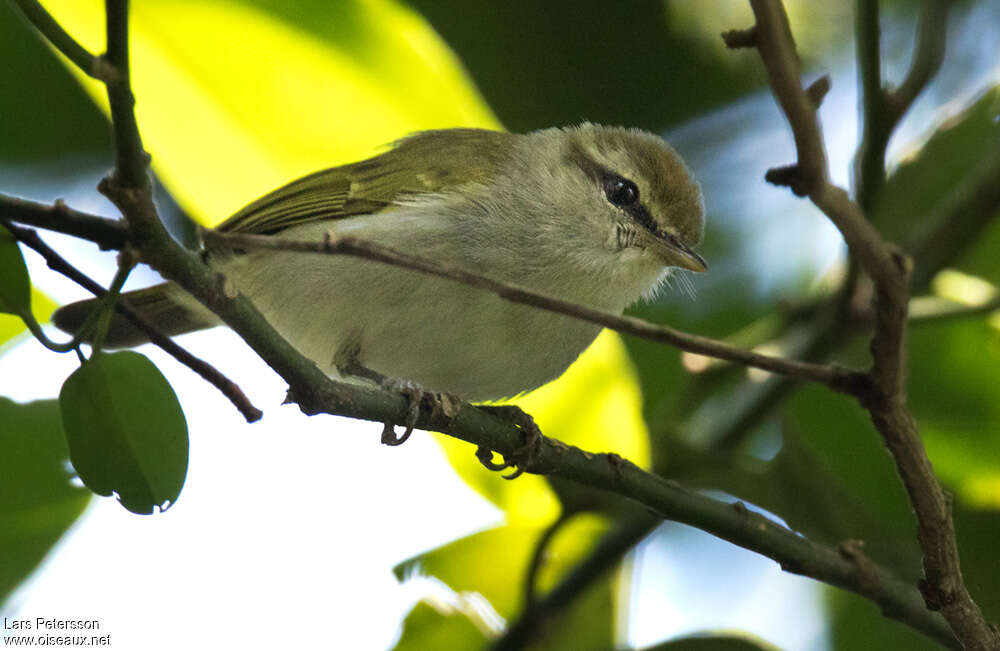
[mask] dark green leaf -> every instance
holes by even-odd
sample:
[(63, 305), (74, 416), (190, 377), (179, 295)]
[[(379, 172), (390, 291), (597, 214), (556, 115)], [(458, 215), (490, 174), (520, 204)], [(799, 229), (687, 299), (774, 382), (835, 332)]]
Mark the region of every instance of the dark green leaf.
[(776, 459), (773, 480), (783, 484), (787, 514), (795, 526), (817, 541), (835, 545), (847, 538), (862, 539), (868, 556), (893, 568), (905, 579), (919, 577), (919, 552), (915, 538), (915, 525), (906, 495), (893, 463), (866, 412), (851, 399), (817, 386), (808, 386), (799, 391), (789, 402), (785, 412), (786, 438), (794, 439), (793, 444), (781, 453), (788, 457)]
[(750, 635), (743, 636), (730, 633), (724, 634), (705, 633), (669, 641), (643, 650), (644, 651), (777, 651), (778, 647), (769, 644)]
[[(993, 87), (963, 112), (944, 121), (916, 154), (911, 156), (895, 170), (875, 202), (872, 218), (882, 228), (889, 239), (902, 242), (920, 256), (916, 263), (939, 266), (938, 255), (947, 248), (938, 246), (942, 237), (967, 242), (992, 215), (963, 214), (947, 234), (937, 230), (940, 225), (924, 217), (946, 209), (958, 193), (966, 192), (968, 183), (977, 182), (985, 169), (995, 161), (1000, 141), (1000, 87)], [(997, 258), (991, 250), (987, 266), (1000, 273), (1000, 265), (995, 264)], [(929, 237), (936, 239), (928, 246), (919, 244)]]
[(0, 313), (20, 315), (30, 313), (30, 281), (23, 257), (16, 241), (8, 230), (0, 226)]
[(4, 92), (0, 93), (0, 154), (0, 163), (33, 163), (44, 161), (65, 167), (70, 157), (89, 154), (105, 154), (110, 148), (110, 131), (101, 113), (50, 48), (46, 47), (41, 37), (24, 21), (12, 3), (4, 2), (0, 4), (0, 60), (4, 61), (4, 68), (0, 76), (3, 80)]
[(97, 354), (85, 363), (66, 380), (60, 394), (60, 404), (72, 462), (83, 483), (96, 493), (107, 496), (116, 493), (124, 506), (131, 511), (144, 514), (152, 513), (154, 508), (175, 503), (184, 483), (188, 460), (188, 435), (184, 415), (174, 392), (157, 368), (143, 355), (130, 351)]
[(14, 588), (27, 577), (86, 507), (90, 498), (89, 491), (71, 484), (71, 474), (66, 465), (68, 452), (60, 420), (58, 403), (52, 400), (21, 404), (0, 397), (0, 521), (0, 604), (4, 601)]
[(1000, 333), (983, 318), (969, 320), (923, 324), (912, 329), (910, 339), (911, 347), (909, 384), (909, 401), (936, 472), (962, 498), (966, 493), (966, 485), (982, 480), (995, 480), (1000, 471), (1000, 394), (997, 389), (997, 370), (1000, 366)]

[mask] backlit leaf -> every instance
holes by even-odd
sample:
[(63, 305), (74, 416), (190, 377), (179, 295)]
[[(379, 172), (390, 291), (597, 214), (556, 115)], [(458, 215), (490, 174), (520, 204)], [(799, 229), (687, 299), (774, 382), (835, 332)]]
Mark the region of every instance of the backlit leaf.
[(60, 406), (73, 465), (84, 484), (96, 493), (105, 496), (116, 494), (127, 509), (136, 513), (149, 514), (157, 507), (164, 509), (175, 502), (184, 483), (188, 460), (188, 438), (185, 418), (173, 390), (159, 371), (144, 355), (130, 351), (113, 353), (100, 353), (88, 360), (66, 380), (60, 394)]

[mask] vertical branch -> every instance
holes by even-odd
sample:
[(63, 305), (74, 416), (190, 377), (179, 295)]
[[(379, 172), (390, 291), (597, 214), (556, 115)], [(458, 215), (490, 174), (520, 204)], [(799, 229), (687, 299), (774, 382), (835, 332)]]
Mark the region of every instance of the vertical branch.
[[(892, 455), (917, 519), (917, 536), (923, 555), (924, 578), (919, 585), (927, 608), (941, 611), (961, 643), (968, 649), (1000, 649), (1000, 633), (988, 623), (963, 582), (949, 498), (937, 481), (907, 404), (905, 331), (912, 261), (881, 236), (868, 220), (864, 211), (847, 193), (829, 182), (818, 119), (808, 91), (801, 89), (799, 64), (781, 0), (750, 0), (756, 19), (754, 41), (767, 71), (774, 94), (790, 123), (799, 159), (794, 166), (768, 171), (768, 180), (790, 186), (796, 194), (808, 195), (841, 232), (853, 257), (875, 283), (876, 326), (871, 345), (874, 364), (867, 375), (869, 386), (859, 397)], [(860, 25), (864, 27), (859, 48), (870, 59), (862, 64), (868, 90), (874, 92), (876, 84), (877, 10), (872, 4), (861, 3)], [(890, 114), (889, 132), (915, 96), (916, 82), (904, 83)], [(924, 69), (936, 58), (917, 55), (914, 60)], [(925, 47), (943, 46), (943, 40), (927, 40), (926, 34), (921, 40)], [(930, 77), (921, 71), (907, 77), (925, 82)], [(878, 102), (886, 102), (879, 86)], [(879, 149), (878, 161), (884, 158), (884, 148)]]
[(105, 80), (112, 119), (115, 151), (115, 174), (121, 183), (127, 187), (148, 189), (150, 182), (146, 173), (149, 162), (149, 155), (144, 151), (134, 112), (135, 99), (131, 89), (128, 41), (128, 0), (106, 0), (107, 50), (104, 57), (111, 69)]
[(866, 210), (870, 210), (873, 197), (881, 190), (886, 180), (884, 158), (892, 128), (888, 116), (881, 74), (880, 29), (878, 0), (857, 0), (855, 17), (856, 51), (857, 56), (863, 131), (859, 148), (856, 156), (854, 185), (858, 203)]

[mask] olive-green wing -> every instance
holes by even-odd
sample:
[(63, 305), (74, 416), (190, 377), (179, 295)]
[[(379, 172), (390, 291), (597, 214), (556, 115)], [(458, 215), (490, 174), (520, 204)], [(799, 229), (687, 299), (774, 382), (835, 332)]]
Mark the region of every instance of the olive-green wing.
[(392, 149), (371, 159), (325, 170), (303, 177), (264, 196), (245, 207), (217, 227), (220, 231), (260, 234), (274, 234), (290, 227), (323, 220), (334, 220), (356, 215), (378, 212), (402, 198), (423, 193), (434, 193), (469, 182), (481, 182), (495, 173), (501, 163), (503, 151), (502, 140), (514, 136), (501, 132), (472, 129), (451, 129), (418, 133), (396, 143)]

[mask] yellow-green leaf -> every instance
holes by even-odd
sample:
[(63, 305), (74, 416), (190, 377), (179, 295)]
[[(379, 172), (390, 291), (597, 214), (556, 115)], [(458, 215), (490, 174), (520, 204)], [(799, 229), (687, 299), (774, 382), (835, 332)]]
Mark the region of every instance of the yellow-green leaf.
[(25, 263), (16, 240), (8, 230), (0, 226), (0, 313), (17, 315), (29, 313), (30, 308), (30, 281)]
[[(592, 452), (614, 452), (643, 467), (649, 467), (650, 457), (647, 431), (642, 416), (642, 401), (637, 378), (620, 337), (613, 332), (605, 331), (560, 378), (512, 402), (533, 416), (543, 433)], [(504, 511), (510, 522), (550, 522), (559, 512), (558, 502), (545, 480), (539, 476), (523, 475), (514, 481), (500, 481), (495, 473), (485, 470), (478, 462), (467, 443), (440, 434), (439, 438), (456, 470), (469, 484)]]
[[(20, 334), (26, 331), (26, 326), (20, 317), (0, 313), (0, 356), (8, 349), (4, 344)], [(32, 313), (39, 323), (44, 323), (50, 320), (52, 314), (57, 306), (49, 297), (36, 288), (32, 287), (30, 300)]]
[[(183, 206), (205, 224), (216, 224), (256, 197), (301, 175), (371, 155), (380, 147), (416, 130), (461, 126), (498, 127), (498, 122), (480, 98), (453, 54), (415, 12), (392, 0), (342, 0), (326, 12), (302, 15), (302, 21), (346, 21), (355, 26), (351, 39), (322, 39), (311, 26), (290, 22), (249, 3), (214, 0), (150, 0), (133, 4), (131, 18), (132, 74), (138, 122), (156, 172)], [(51, 0), (45, 3), (58, 20), (95, 52), (104, 47), (103, 3), (95, 0)], [(96, 100), (105, 107), (103, 87), (90, 80), (83, 81)]]

